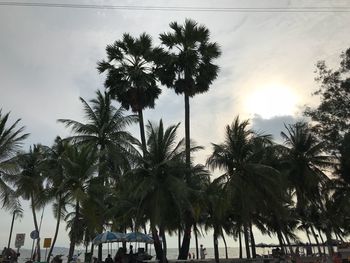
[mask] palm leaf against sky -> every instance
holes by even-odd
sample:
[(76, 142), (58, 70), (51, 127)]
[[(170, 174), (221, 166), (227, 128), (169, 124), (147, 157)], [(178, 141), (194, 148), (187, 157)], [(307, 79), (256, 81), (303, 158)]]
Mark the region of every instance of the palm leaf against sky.
[(333, 163), (333, 159), (323, 151), (324, 144), (317, 139), (311, 132), (307, 124), (299, 122), (293, 125), (286, 126), (287, 133), (283, 132), (280, 134), (284, 140), (284, 143), (286, 147), (286, 154), (284, 162), (288, 171), (288, 179), (296, 192), (297, 200), (297, 206), (301, 208), (304, 206), (306, 202), (318, 199), (320, 193), (319, 190), (322, 184), (324, 185), (329, 179), (324, 172), (324, 169), (330, 167)]
[(97, 98), (90, 101), (91, 105), (87, 103), (84, 99), (80, 98), (81, 102), (82, 100), (86, 123), (82, 123), (74, 120), (66, 119), (59, 119), (58, 121), (63, 123), (68, 127), (70, 127), (75, 134), (67, 139), (79, 143), (90, 144), (99, 149), (101, 158), (106, 162), (108, 158), (107, 154), (108, 152), (109, 157), (121, 161), (120, 165), (123, 165), (123, 160), (119, 160), (121, 156), (125, 156), (129, 158), (129, 160), (138, 154), (137, 150), (133, 147), (132, 143), (135, 143), (135, 140), (130, 133), (125, 130), (127, 126), (133, 123), (137, 120), (135, 115), (125, 115), (125, 112), (123, 108), (115, 108), (112, 104), (111, 99), (108, 93), (103, 94), (99, 91), (96, 92)]
[(30, 135), (25, 133), (24, 132), (24, 127), (18, 127), (20, 120), (21, 119), (17, 119), (13, 124), (9, 124), (9, 113), (3, 115), (0, 108), (0, 199), (4, 208), (11, 209), (19, 209), (19, 204), (15, 197), (12, 189), (8, 186), (6, 182), (6, 178), (11, 176), (18, 171), (18, 167), (13, 158), (18, 152), (23, 144), (23, 141)]

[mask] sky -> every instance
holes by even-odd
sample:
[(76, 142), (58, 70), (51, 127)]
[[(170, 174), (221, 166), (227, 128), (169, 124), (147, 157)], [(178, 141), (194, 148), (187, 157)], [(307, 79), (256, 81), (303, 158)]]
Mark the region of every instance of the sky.
[[(122, 37), (124, 32), (137, 36), (145, 31), (152, 36), (155, 45), (159, 45), (158, 35), (169, 30), (169, 23), (173, 21), (183, 23), (186, 18), (193, 19), (209, 28), (212, 40), (220, 44), (222, 56), (216, 61), (220, 68), (219, 74), (207, 93), (191, 98), (191, 135), (197, 144), (206, 148), (196, 155), (196, 161), (203, 163), (211, 152), (211, 144), (223, 141), (225, 125), (230, 124), (238, 114), (241, 119), (249, 118), (254, 129), (275, 135), (277, 142), (284, 123), (290, 124), (303, 118), (302, 113), (305, 105), (317, 106), (318, 98), (310, 95), (319, 85), (314, 81), (316, 61), (325, 60), (332, 68), (338, 64), (340, 53), (350, 47), (350, 17), (349, 13), (266, 12), (262, 13), (233, 12), (153, 11), (80, 9), (30, 7), (16, 7), (0, 6), (0, 108), (4, 112), (11, 112), (12, 121), (19, 118), (30, 134), (24, 145), (24, 150), (34, 143), (51, 145), (57, 135), (64, 137), (70, 134), (56, 119), (65, 118), (83, 121), (82, 107), (79, 97), (89, 100), (93, 98), (97, 89), (103, 90), (105, 75), (99, 75), (95, 64), (106, 57), (105, 47)], [(270, 7), (341, 6), (350, 7), (350, 2), (346, 0), (307, 0), (301, 1), (283, 0), (207, 1), (200, 0), (136, 1), (66, 1), (60, 3), (104, 4), (156, 6), (235, 7)], [(144, 116), (145, 120), (158, 121), (161, 117), (166, 125), (183, 122), (184, 116), (183, 97), (164, 87), (154, 109), (145, 110)], [(34, 228), (27, 202), (23, 202), (24, 218), (15, 221), (14, 233), (26, 233), (25, 247), (30, 248), (29, 232)], [(12, 217), (7, 211), (0, 210), (0, 246), (6, 246)], [(45, 210), (41, 233), (41, 238), (53, 236), (55, 221), (52, 215), (52, 209), (49, 205)], [(69, 247), (64, 222), (56, 246)], [(212, 239), (210, 235), (199, 241), (208, 247), (212, 247)], [(269, 238), (257, 233), (256, 242), (269, 242)], [(169, 247), (177, 247), (177, 238), (169, 238)], [(134, 126), (129, 129), (138, 137), (138, 127)], [(180, 136), (184, 135), (184, 127), (181, 123)], [(238, 246), (230, 239), (229, 246)]]

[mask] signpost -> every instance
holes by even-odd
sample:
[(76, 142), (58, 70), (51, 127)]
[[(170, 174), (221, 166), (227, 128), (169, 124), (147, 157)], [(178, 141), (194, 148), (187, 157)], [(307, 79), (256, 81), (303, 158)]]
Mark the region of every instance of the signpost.
[(33, 230), (30, 234), (31, 239), (33, 239), (31, 254), (31, 260), (33, 257), (34, 243), (35, 239), (39, 238), (39, 231), (35, 230)]
[(15, 246), (17, 249), (17, 253), (19, 253), (19, 251), (20, 247), (24, 246), (25, 236), (25, 234), (23, 233), (18, 233), (17, 235), (16, 233)]
[(46, 248), (45, 257), (46, 259), (47, 253), (47, 249), (51, 247), (51, 243), (52, 239), (50, 238), (44, 238), (44, 241), (43, 248)]

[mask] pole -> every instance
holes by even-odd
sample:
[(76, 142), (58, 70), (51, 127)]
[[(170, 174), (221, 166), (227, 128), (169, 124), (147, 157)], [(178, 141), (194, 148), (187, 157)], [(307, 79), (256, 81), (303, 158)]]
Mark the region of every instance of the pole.
[(45, 260), (47, 257), (47, 249), (46, 247), (45, 256)]
[(6, 247), (10, 248), (10, 246), (12, 235), (14, 222), (16, 213), (16, 211), (14, 211), (13, 214), (11, 225), (9, 238), (8, 242), (8, 246)]

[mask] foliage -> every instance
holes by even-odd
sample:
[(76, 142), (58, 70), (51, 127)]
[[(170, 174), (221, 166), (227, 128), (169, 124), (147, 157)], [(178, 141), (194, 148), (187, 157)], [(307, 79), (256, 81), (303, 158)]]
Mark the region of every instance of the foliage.
[(311, 117), (316, 123), (314, 129), (319, 136), (326, 142), (329, 149), (338, 152), (341, 141), (345, 134), (350, 132), (350, 79), (349, 75), (350, 71), (350, 48), (341, 54), (341, 60), (339, 68), (335, 70), (329, 69), (326, 65), (325, 61), (319, 61), (317, 64), (317, 72), (318, 76), (316, 79), (320, 84), (320, 88), (313, 94), (320, 96), (321, 102), (316, 108), (306, 108), (305, 115)]

